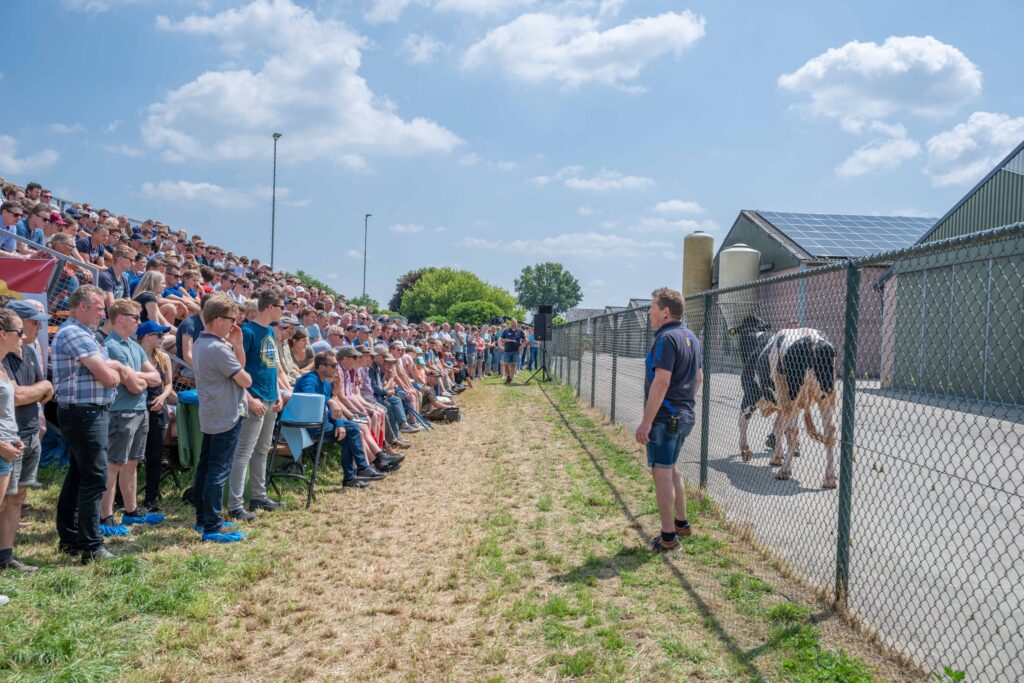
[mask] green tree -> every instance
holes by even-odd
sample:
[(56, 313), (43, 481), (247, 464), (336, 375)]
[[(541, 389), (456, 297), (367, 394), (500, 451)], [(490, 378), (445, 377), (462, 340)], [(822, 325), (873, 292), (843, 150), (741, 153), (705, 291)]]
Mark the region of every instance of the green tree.
[(506, 315), (497, 305), (489, 301), (470, 301), (454, 304), (449, 308), (447, 317), (451, 321), (474, 325), (490, 324), (493, 318)]
[(346, 300), (346, 303), (357, 306), (366, 306), (370, 311), (375, 313), (379, 311), (379, 303), (374, 299), (368, 295), (363, 295)]
[(543, 304), (551, 304), (556, 313), (561, 313), (577, 305), (582, 300), (582, 293), (578, 280), (558, 262), (545, 262), (523, 268), (519, 277), (515, 279), (514, 286), (519, 302), (525, 309), (532, 310)]
[(449, 309), (455, 304), (474, 301), (487, 301), (492, 303), (501, 311), (501, 315), (522, 316), (522, 309), (517, 306), (515, 298), (504, 289), (488, 284), (469, 271), (446, 268), (434, 268), (426, 270), (415, 284), (403, 294), (400, 313), (415, 322), (424, 320), (430, 316), (448, 316)]
[(395, 291), (388, 304), (388, 308), (393, 311), (400, 311), (404, 294), (413, 287), (425, 273), (434, 268), (421, 268), (416, 270), (410, 271), (398, 278), (396, 285)]

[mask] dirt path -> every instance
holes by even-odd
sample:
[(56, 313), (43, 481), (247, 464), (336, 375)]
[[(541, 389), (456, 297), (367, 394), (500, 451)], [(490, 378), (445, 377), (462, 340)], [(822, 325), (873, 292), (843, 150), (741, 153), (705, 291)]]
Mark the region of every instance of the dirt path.
[(641, 541), (657, 524), (647, 475), (622, 435), (614, 435), (557, 389), (480, 384), (463, 398), (464, 422), (414, 436), (415, 445), (400, 472), (366, 491), (343, 491), (325, 485), (312, 511), (291, 510), (263, 518), (252, 529), (252, 548), (263, 556), (223, 583), (224, 606), (197, 614), (191, 624), (163, 637), (159, 655), (125, 678), (180, 680), (469, 681), (563, 680), (776, 680), (800, 680), (810, 657), (815, 670), (834, 665), (839, 677), (812, 680), (868, 680), (865, 665), (832, 651), (840, 646), (870, 663), (876, 680), (913, 680), (834, 619), (793, 598), (799, 591), (779, 580), (745, 545), (730, 543), (707, 502), (692, 504), (691, 519), (698, 531), (682, 551), (664, 559), (640, 550)]

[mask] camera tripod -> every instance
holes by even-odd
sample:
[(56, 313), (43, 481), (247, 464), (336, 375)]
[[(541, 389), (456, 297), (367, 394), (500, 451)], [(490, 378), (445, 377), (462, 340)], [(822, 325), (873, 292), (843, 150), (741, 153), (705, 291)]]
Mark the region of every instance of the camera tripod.
[(546, 348), (546, 340), (541, 340), (541, 359), (539, 367), (536, 369), (524, 383), (524, 385), (528, 385), (530, 381), (534, 379), (539, 374), (541, 374), (541, 378), (537, 382), (551, 382), (552, 378), (548, 372), (546, 367), (547, 363)]

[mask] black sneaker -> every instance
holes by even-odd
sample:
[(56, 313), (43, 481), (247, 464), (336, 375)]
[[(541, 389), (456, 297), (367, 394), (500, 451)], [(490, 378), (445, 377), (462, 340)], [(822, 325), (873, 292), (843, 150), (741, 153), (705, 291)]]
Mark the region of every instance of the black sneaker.
[(373, 466), (379, 469), (387, 466), (401, 463), (405, 459), (405, 455), (386, 453), (381, 452), (378, 456)]
[(374, 481), (384, 479), (387, 475), (379, 471), (371, 465), (367, 467), (358, 469), (355, 474), (355, 478), (358, 480), (367, 481)]
[(357, 479), (348, 479), (343, 481), (342, 486), (344, 488), (351, 488), (364, 489), (369, 487), (369, 482)]
[(61, 542), (58, 547), (58, 551), (63, 554), (72, 557), (76, 557), (81, 554), (81, 549), (77, 546), (73, 544)]
[(250, 512), (258, 510), (262, 510), (273, 511), (283, 507), (283, 504), (265, 498), (263, 499), (255, 499), (250, 501), (249, 506), (249, 510)]
[(95, 561), (103, 561), (116, 558), (116, 555), (112, 554), (104, 545), (92, 551), (81, 551), (81, 564), (85, 565)]
[(256, 519), (256, 516), (240, 508), (240, 509), (229, 511), (228, 516), (230, 519), (248, 522)]
[(158, 503), (154, 502), (147, 502), (143, 504), (147, 512), (160, 512), (161, 507)]

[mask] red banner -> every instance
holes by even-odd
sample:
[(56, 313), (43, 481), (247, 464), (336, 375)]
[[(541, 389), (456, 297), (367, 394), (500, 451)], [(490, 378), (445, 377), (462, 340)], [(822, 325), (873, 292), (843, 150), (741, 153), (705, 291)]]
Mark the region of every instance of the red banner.
[(45, 301), (45, 295), (50, 278), (56, 265), (56, 261), (48, 258), (44, 259), (36, 258), (23, 259), (6, 257), (0, 257), (0, 295), (4, 295)]

